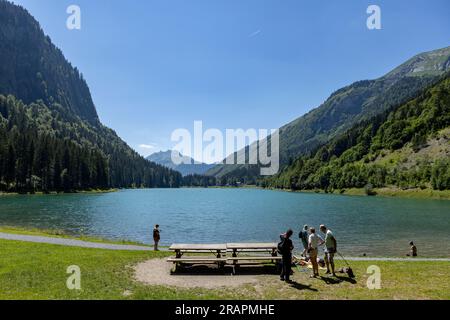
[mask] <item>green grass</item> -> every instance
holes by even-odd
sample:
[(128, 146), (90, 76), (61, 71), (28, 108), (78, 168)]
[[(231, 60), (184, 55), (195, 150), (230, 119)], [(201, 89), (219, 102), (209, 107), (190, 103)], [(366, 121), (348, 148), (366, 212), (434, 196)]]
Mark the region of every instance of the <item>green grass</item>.
[[(445, 200), (450, 200), (450, 190), (444, 190), (422, 189), (418, 188), (405, 190), (397, 188), (374, 188), (373, 191), (377, 194), (373, 196), (390, 197), (394, 197), (416, 199), (422, 199)], [(353, 196), (367, 196), (364, 188), (345, 188), (347, 189), (337, 190), (337, 189), (332, 192), (333, 194), (337, 194)], [(304, 190), (296, 191), (288, 190), (270, 189), (273, 190), (303, 193), (318, 193), (323, 194), (327, 193), (323, 190), (318, 189), (314, 190)]]
[[(420, 188), (408, 189), (405, 190), (397, 188), (374, 188), (373, 190), (377, 196), (394, 197), (410, 198), (417, 199), (429, 199), (446, 200), (450, 200), (450, 190), (445, 190), (421, 189)], [(343, 190), (343, 192), (336, 190), (335, 193), (339, 193), (349, 195), (361, 195), (366, 196), (364, 188), (352, 188)]]
[[(299, 284), (294, 287), (279, 281), (277, 275), (257, 275), (260, 280), (257, 285), (244, 285), (238, 288), (221, 288), (216, 290), (198, 289), (185, 289), (157, 286), (148, 286), (134, 281), (132, 265), (148, 259), (168, 257), (169, 252), (142, 252), (102, 250), (0, 240), (0, 299), (450, 299), (450, 262), (351, 262), (357, 276), (356, 283), (349, 283), (346, 277), (335, 283), (319, 279), (309, 279), (309, 272), (296, 272), (292, 278)], [(382, 290), (370, 290), (365, 286), (368, 276), (366, 272), (368, 265), (376, 264), (381, 268)], [(81, 291), (73, 291), (66, 288), (67, 277), (66, 270), (69, 265), (78, 265), (81, 270)], [(123, 294), (129, 292), (129, 297)]]

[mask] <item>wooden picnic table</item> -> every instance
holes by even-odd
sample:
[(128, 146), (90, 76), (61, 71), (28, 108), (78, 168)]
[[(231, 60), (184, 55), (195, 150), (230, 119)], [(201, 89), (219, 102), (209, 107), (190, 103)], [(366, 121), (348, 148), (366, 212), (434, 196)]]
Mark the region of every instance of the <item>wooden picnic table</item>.
[(277, 256), (277, 244), (275, 243), (228, 243), (227, 245), (227, 249), (231, 251), (232, 251), (232, 255), (233, 257), (237, 257), (238, 253), (241, 252), (260, 252), (269, 251), (273, 257)]
[[(184, 264), (203, 264), (207, 263), (212, 264), (217, 264), (221, 269), (227, 264), (233, 265), (233, 273), (235, 273), (235, 269), (240, 265), (245, 265), (258, 263), (259, 264), (264, 261), (272, 261), (272, 263), (281, 259), (281, 257), (277, 255), (277, 243), (229, 243), (227, 244), (172, 244), (169, 249), (170, 250), (175, 252), (175, 257), (168, 258), (167, 261), (174, 263), (174, 267), (173, 271), (176, 271), (178, 267)], [(182, 257), (184, 253), (214, 253), (214, 257), (204, 255), (195, 257), (191, 256)], [(227, 257), (227, 252), (231, 252), (231, 257)], [(239, 253), (245, 253), (244, 255), (238, 256)], [(270, 254), (260, 254), (264, 252)]]
[(169, 250), (174, 251), (176, 255), (176, 258), (181, 258), (184, 253), (203, 253), (201, 252), (210, 253), (215, 253), (217, 258), (221, 258), (222, 254), (226, 253), (227, 248), (226, 244), (172, 244), (169, 248)]

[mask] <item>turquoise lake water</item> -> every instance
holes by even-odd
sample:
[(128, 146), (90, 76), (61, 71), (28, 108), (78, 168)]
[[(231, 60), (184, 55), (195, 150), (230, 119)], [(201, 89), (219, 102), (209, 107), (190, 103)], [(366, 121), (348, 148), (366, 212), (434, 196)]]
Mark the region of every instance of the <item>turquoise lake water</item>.
[(161, 225), (162, 246), (174, 243), (214, 243), (248, 241), (277, 241), (279, 234), (290, 228), (295, 229), (295, 247), (300, 248), (297, 235), (300, 228), (305, 224), (317, 227), (321, 224), (326, 224), (335, 233), (340, 251), (346, 255), (361, 256), (364, 252), (369, 256), (404, 256), (408, 251), (408, 244), (412, 239), (416, 243), (420, 256), (430, 256), (450, 257), (450, 201), (402, 199), (398, 198), (366, 197), (297, 193), (252, 189), (162, 189), (128, 190), (104, 194), (81, 194), (21, 196), (0, 196), (0, 224), (4, 225), (64, 230), (71, 234), (82, 234), (114, 239), (125, 239), (151, 243), (153, 225), (157, 223)]

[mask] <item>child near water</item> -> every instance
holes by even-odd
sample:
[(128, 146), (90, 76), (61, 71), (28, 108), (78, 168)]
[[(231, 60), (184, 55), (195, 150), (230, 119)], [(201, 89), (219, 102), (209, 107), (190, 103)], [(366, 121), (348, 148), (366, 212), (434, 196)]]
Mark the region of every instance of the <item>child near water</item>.
[(415, 257), (417, 257), (417, 248), (414, 244), (412, 240), (409, 244), (410, 246), (410, 253), (406, 255), (408, 256)]

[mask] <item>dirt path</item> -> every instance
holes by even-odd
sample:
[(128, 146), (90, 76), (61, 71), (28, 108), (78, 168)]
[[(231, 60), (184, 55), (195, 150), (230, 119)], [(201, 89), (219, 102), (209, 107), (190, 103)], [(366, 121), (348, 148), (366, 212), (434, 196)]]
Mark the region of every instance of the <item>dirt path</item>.
[(239, 274), (239, 276), (233, 276), (231, 273), (231, 268), (225, 268), (225, 271), (217, 270), (217, 268), (205, 266), (194, 267), (196, 271), (187, 269), (181, 272), (175, 274), (171, 274), (172, 263), (168, 263), (165, 259), (152, 259), (135, 265), (135, 279), (140, 282), (150, 285), (157, 285), (189, 288), (198, 287), (196, 288), (216, 289), (219, 287), (237, 287), (245, 284), (256, 283), (264, 275), (251, 275)]

